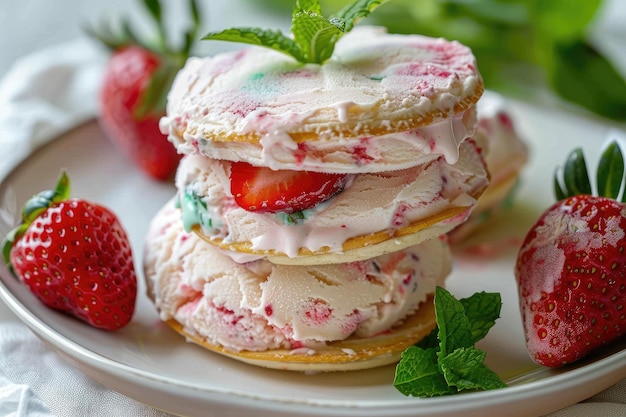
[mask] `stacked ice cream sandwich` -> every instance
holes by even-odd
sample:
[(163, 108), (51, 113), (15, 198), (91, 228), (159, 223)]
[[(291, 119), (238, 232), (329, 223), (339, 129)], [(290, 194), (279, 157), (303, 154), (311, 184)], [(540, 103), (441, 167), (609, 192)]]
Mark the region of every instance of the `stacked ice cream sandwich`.
[(183, 335), (209, 349), (249, 363), (278, 369), (331, 371), (369, 368), (397, 361), (402, 351), (428, 334), (435, 325), (432, 298), (436, 285), (442, 285), (452, 266), (446, 234), (465, 221), (490, 181), (482, 150), (472, 138), (476, 122), (476, 105), (484, 90), (472, 51), (459, 43), (413, 35), (393, 35), (378, 27), (357, 27), (340, 39), (330, 60), (323, 65), (303, 64), (272, 50), (254, 47), (212, 57), (190, 59), (178, 76), (171, 91), (162, 128), (180, 153), (186, 154), (176, 176), (177, 195), (155, 216), (146, 241), (145, 270), (149, 291), (162, 319)]

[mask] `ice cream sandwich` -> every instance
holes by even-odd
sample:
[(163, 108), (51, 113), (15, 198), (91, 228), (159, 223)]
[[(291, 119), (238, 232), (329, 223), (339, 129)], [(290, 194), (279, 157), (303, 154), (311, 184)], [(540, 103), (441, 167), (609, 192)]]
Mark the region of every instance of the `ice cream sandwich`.
[(476, 105), (484, 90), (472, 51), (459, 43), (416, 35), (393, 35), (381, 28), (364, 26), (342, 35), (330, 59), (322, 64), (304, 64), (270, 49), (253, 47), (212, 57), (190, 59), (173, 84), (161, 129), (184, 157), (176, 175), (176, 196), (155, 217), (146, 241), (144, 259), (148, 291), (163, 320), (189, 340), (215, 352), (255, 365), (280, 369), (326, 371), (362, 369), (396, 362), (404, 349), (428, 335), (435, 324), (431, 296), (450, 272), (451, 260), (446, 234), (465, 221), (490, 182), (483, 148), (472, 138), (476, 121)]

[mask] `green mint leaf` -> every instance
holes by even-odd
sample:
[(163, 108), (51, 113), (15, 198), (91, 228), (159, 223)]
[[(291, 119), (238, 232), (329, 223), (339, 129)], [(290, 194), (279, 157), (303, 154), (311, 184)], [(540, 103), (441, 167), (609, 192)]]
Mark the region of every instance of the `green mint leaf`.
[(496, 293), (478, 292), (469, 297), (458, 300), (463, 305), (465, 314), (468, 319), (474, 343), (484, 338), (500, 316), (501, 307), (502, 305), (500, 293)]
[(293, 15), (294, 15), (302, 11), (306, 11), (321, 15), (322, 13), (322, 8), (319, 0), (297, 0), (295, 6), (293, 10)]
[(322, 63), (329, 59), (333, 52), (336, 43), (343, 33), (341, 29), (322, 16), (312, 12), (304, 11), (300, 11), (293, 16), (292, 32), (294, 36), (294, 40), (303, 55), (306, 62), (313, 63)]
[(378, 7), (389, 0), (355, 0), (355, 1), (346, 5), (336, 16), (339, 19), (345, 23), (344, 31), (346, 32), (350, 31), (359, 20), (366, 17), (374, 11)]
[(442, 287), (437, 287), (435, 291), (435, 298), (434, 298), (436, 321), (438, 328), (438, 334), (440, 351), (439, 354), (441, 358), (446, 356), (457, 348), (470, 347), (474, 344), (471, 326), (465, 312), (463, 304), (452, 296), (453, 295)]
[(234, 28), (216, 32), (211, 32), (204, 36), (201, 40), (217, 40), (242, 43), (266, 47), (291, 56), (302, 62), (306, 62), (305, 57), (294, 40), (284, 35), (278, 30), (270, 30), (255, 28)]
[(436, 316), (437, 327), (425, 338), (420, 343), (405, 350), (396, 368), (394, 387), (405, 395), (424, 397), (453, 394), (463, 389), (492, 389), (504, 386), (500, 378), (484, 364), (485, 352), (475, 348), (474, 343), (483, 338), (499, 316), (502, 304), (500, 294), (481, 292), (457, 301), (447, 290), (437, 286), (435, 292), (434, 305)]
[(417, 346), (423, 349), (434, 348), (438, 349), (439, 347), (438, 331), (438, 327), (435, 327), (431, 332), (431, 333), (416, 344), (416, 346)]
[(473, 347), (457, 349), (439, 361), (443, 374), (448, 384), (455, 387), (459, 390), (480, 389), (487, 390), (505, 387), (506, 385), (497, 375), (484, 364), (486, 353)]
[[(492, 293), (480, 292), (466, 298), (459, 299), (469, 323), (473, 341), (475, 343), (485, 337), (489, 330), (495, 323), (495, 321), (499, 318), (502, 304), (500, 293)], [(439, 330), (437, 326), (432, 332), (416, 345), (424, 349), (434, 347), (439, 347), (439, 340), (438, 336)]]
[(400, 362), (398, 363), (393, 384), (396, 389), (406, 396), (427, 397), (450, 394), (456, 392), (447, 383), (437, 364), (437, 351), (433, 348), (425, 350), (415, 346), (411, 346), (402, 353)]
[(622, 185), (624, 173), (624, 159), (620, 148), (616, 141), (612, 141), (603, 152), (600, 159), (597, 170), (596, 177), (598, 191), (598, 195), (614, 199), (617, 199), (620, 190)]
[(344, 7), (336, 17), (324, 18), (319, 0), (297, 0), (293, 10), (291, 31), (293, 39), (283, 34), (279, 31), (256, 28), (237, 28), (229, 29), (219, 32), (212, 32), (204, 36), (202, 40), (218, 40), (243, 43), (266, 47), (284, 53), (293, 57), (301, 63), (308, 63), (323, 64), (332, 56), (336, 44), (343, 34), (351, 30), (358, 20), (367, 16), (387, 0), (355, 0)]

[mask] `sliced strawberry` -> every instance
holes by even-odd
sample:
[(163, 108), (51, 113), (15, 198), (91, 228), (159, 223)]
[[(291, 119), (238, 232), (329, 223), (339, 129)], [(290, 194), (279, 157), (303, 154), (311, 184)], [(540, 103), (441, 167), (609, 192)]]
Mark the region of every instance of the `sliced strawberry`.
[(348, 175), (342, 174), (287, 170), (275, 170), (265, 167), (259, 167), (243, 162), (236, 162), (231, 165), (230, 179), (231, 183), (231, 192), (239, 206), (246, 210), (263, 213), (270, 212), (282, 212), (291, 213), (311, 208), (335, 195), (345, 187)]
[(518, 253), (515, 271), (519, 289), (520, 305), (528, 350), (532, 358), (540, 364), (551, 367), (558, 367), (582, 358), (600, 346), (611, 342), (626, 333), (625, 317), (626, 307), (626, 208), (623, 203), (615, 200), (621, 188), (624, 166), (622, 153), (614, 142), (605, 152), (599, 166), (597, 189), (612, 198), (590, 195), (592, 188), (588, 178), (586, 164), (580, 150), (573, 151), (564, 169), (565, 186), (561, 187), (559, 179), (555, 179), (555, 190), (560, 200), (543, 213), (529, 231)]

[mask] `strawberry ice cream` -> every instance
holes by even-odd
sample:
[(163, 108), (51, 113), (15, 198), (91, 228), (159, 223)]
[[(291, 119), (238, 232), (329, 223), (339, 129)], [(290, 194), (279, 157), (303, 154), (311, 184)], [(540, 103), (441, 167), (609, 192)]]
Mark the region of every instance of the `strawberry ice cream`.
[(154, 300), (163, 320), (174, 318), (188, 331), (232, 351), (309, 348), (314, 350), (328, 342), (352, 337), (367, 338), (386, 332), (418, 309), (435, 287), (442, 284), (451, 267), (451, 260), (447, 244), (444, 239), (433, 239), (412, 248), (360, 262), (319, 266), (279, 266), (263, 260), (238, 264), (220, 250), (198, 238), (195, 234), (184, 231), (178, 210), (169, 203), (153, 220), (147, 240), (145, 264), (148, 284), (156, 295)]

